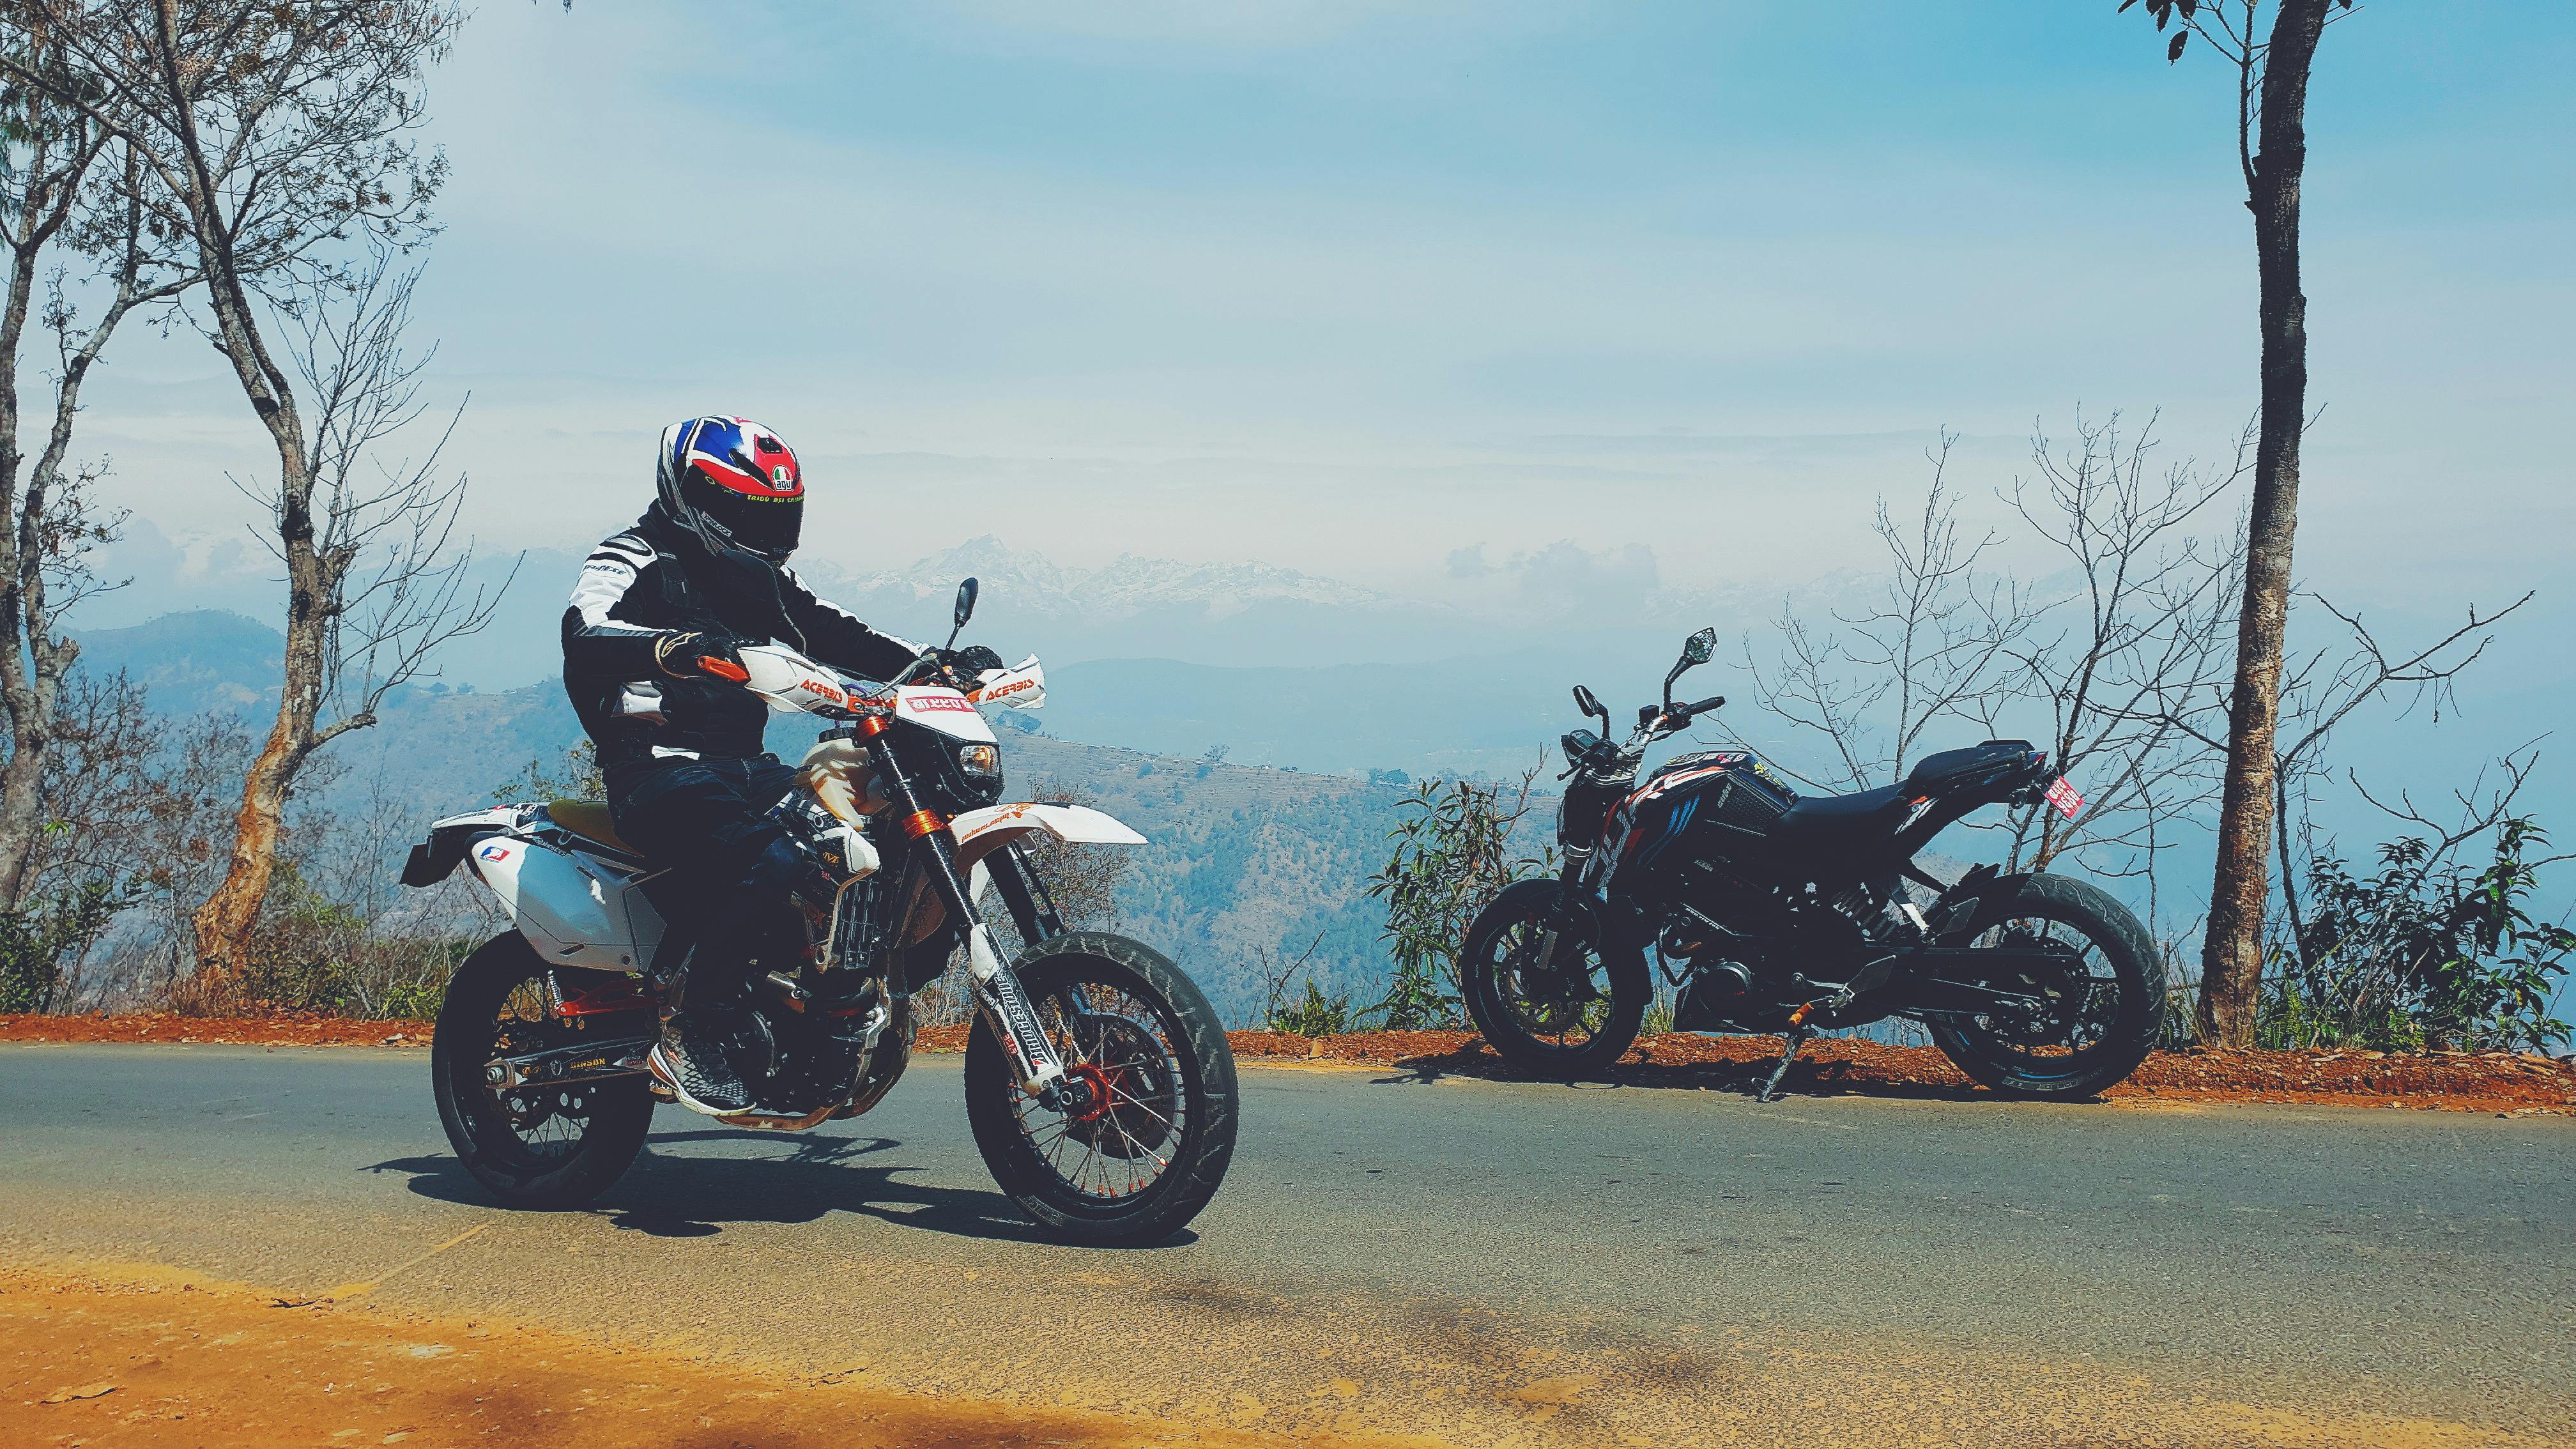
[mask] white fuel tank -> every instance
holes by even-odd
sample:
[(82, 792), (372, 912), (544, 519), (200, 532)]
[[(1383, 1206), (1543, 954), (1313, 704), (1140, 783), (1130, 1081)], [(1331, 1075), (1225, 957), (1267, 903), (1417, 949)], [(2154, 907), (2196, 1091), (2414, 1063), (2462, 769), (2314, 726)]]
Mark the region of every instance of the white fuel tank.
[(512, 835), (487, 839), (475, 845), (467, 860), (478, 876), (503, 901), (517, 927), (541, 955), (555, 964), (613, 970), (641, 970), (663, 934), (664, 924), (630, 876), (584, 856)]

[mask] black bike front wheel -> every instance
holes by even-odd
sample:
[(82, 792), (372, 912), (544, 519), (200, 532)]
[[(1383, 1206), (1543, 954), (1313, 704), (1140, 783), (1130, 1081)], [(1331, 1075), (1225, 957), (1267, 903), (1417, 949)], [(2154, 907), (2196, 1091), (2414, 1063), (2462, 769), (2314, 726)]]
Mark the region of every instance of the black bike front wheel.
[(1652, 989), (1642, 957), (1600, 943), (1589, 911), (1561, 912), (1561, 883), (1543, 879), (1518, 882), (1504, 889), (1471, 925), (1460, 958), (1461, 982), (1469, 1014), (1489, 1045), (1510, 1065), (1529, 1074), (1564, 1079), (1605, 1077), (1637, 1037)]
[(1944, 1015), (1926, 1020), (1935, 1042), (1964, 1073), (1996, 1091), (2027, 1098), (2088, 1098), (2126, 1078), (2145, 1059), (2160, 1030), (2164, 1005), (2152, 941), (2134, 915), (2100, 888), (2068, 878), (2036, 873), (1982, 902), (1970, 931), (1948, 944), (2013, 950), (2021, 960), (2034, 953), (2049, 962), (2044, 968), (1980, 974), (1976, 981), (2034, 1005), (1972, 1014)]
[(432, 1067), (437, 1108), (451, 1145), (469, 1174), (508, 1207), (573, 1208), (589, 1202), (623, 1174), (644, 1145), (655, 1106), (643, 1073), (598, 1080), (508, 1084), (511, 1058), (649, 1032), (650, 1010), (564, 1019), (545, 963), (515, 931), (487, 942), (461, 963), (448, 986), (433, 1034)]
[(1134, 1245), (1168, 1240), (1201, 1211), (1221, 1184), (1236, 1141), (1238, 1096), (1235, 1063), (1219, 1019), (1193, 982), (1173, 963), (1139, 941), (1104, 933), (1075, 931), (1028, 949), (1011, 967), (1071, 1080), (1052, 1103), (1029, 1097), (1020, 1088), (1009, 1054), (980, 1013), (970, 1033), (965, 1062), (967, 1112), (979, 1150), (998, 1184), (1049, 1236), (1092, 1247)]

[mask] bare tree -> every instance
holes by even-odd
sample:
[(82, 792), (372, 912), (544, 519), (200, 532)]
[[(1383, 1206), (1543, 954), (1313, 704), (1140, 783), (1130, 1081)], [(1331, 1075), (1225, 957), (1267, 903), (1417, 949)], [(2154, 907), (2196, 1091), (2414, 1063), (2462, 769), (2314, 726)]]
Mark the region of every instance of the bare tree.
[(136, 867), (160, 740), (141, 689), (123, 675), (83, 672), (65, 680), (53, 714), (35, 814), (40, 823), (24, 863), (24, 901), (0, 917), (0, 977), (16, 977), (18, 991), (0, 983), (0, 997), (16, 996), (23, 1006), (0, 1009), (58, 1010), (76, 1005), (87, 986), (84, 971), (94, 947), (137, 896)]
[(1777, 622), (1777, 651), (1767, 667), (1747, 642), (1745, 664), (1758, 706), (1795, 727), (1823, 736), (1835, 759), (1825, 783), (1857, 790), (1900, 778), (1933, 727), (1958, 720), (1991, 730), (2016, 693), (2035, 616), (2025, 592), (2004, 572), (1979, 569), (1982, 558), (2001, 541), (1990, 533), (1971, 542), (1956, 520), (1958, 499), (1946, 480), (1953, 435), (1945, 430), (1928, 456), (1933, 472), (1920, 509), (1899, 520), (1882, 497), (1872, 523), (1891, 564), (1880, 600), (1865, 612), (1834, 616), (1841, 629), (1822, 634), (1787, 610)]
[[(307, 581), (291, 597), (306, 613), (306, 636), (289, 631), (285, 694), (266, 745), (251, 764), (227, 877), (196, 915), (199, 962), (218, 970), (254, 928), (279, 843), (286, 799), (314, 754), (348, 731), (371, 726), (386, 695), (423, 672), (440, 646), (484, 627), (499, 602), (499, 589), (466, 589), (473, 548), (454, 537), (467, 480), (439, 474), (439, 456), (455, 425), (452, 414), (419, 459), (386, 460), (381, 450), (420, 421), (419, 378), (430, 357), (404, 348), (417, 269), (399, 270), (394, 256), (380, 249), (362, 269), (309, 285), (292, 312), (291, 356), (312, 400), (307, 483), (300, 498), (281, 485), (243, 486), (275, 522), (272, 551), (293, 578)], [(285, 542), (299, 530), (308, 535), (304, 550)], [(299, 642), (313, 657), (298, 661)]]
[[(27, 0), (62, 39), (77, 85), (0, 58), (0, 76), (47, 89), (126, 143), (144, 166), (167, 212), (156, 220), (186, 240), (204, 277), (207, 332), (275, 446), (276, 483), (258, 490), (270, 504), (288, 591), (281, 700), (274, 726), (246, 772), (228, 872), (195, 917), (199, 968), (216, 981), (241, 965), (275, 861), (283, 809), (296, 772), (325, 738), (317, 719), (354, 654), (373, 678), (400, 678), (407, 648), (342, 647), (351, 556), (343, 546), (374, 536), (363, 528), (335, 530), (330, 498), (362, 498), (418, 540), (442, 539), (454, 506), (429, 490), (334, 494), (334, 457), (344, 486), (356, 459), (382, 437), (383, 398), (402, 394), (414, 376), (382, 342), (377, 319), (401, 317), (407, 284), (385, 291), (383, 248), (409, 246), (428, 235), (427, 207), (444, 175), (443, 157), (422, 153), (408, 134), (421, 121), (423, 74), (444, 52), (461, 17), (452, 0), (352, 0), (291, 6), (247, 0)], [(313, 352), (283, 357), (269, 339), (272, 319), (300, 317), (335, 290), (354, 300), (345, 328), (316, 339)], [(295, 385), (300, 359), (306, 383), (343, 378), (342, 413), (307, 419)], [(364, 699), (339, 724), (363, 725), (374, 700)], [(353, 238), (374, 242), (365, 259), (347, 262)]]
[(2263, 922), (2275, 805), (2273, 782), (2300, 477), (2300, 442), (2307, 420), (2305, 304), (2300, 275), (2301, 190), (2307, 153), (2304, 116), (2315, 53), (2331, 14), (2351, 11), (2353, 0), (2145, 0), (2159, 32), (2173, 27), (2166, 57), (2177, 61), (2194, 34), (2216, 49), (2235, 70), (2238, 158), (2255, 232), (2261, 348), (2259, 426), (2218, 841), (2198, 1014), (2203, 1035), (2237, 1047), (2252, 1041), (2262, 967)]
[(238, 716), (228, 711), (200, 714), (161, 726), (162, 747), (149, 762), (148, 784), (140, 793), (139, 841), (128, 857), (135, 863), (137, 899), (109, 943), (119, 961), (120, 979), (104, 986), (100, 994), (113, 1004), (166, 1004), (187, 992), (194, 962), (192, 913), (224, 875), (230, 829), (243, 771), (253, 753), (253, 742)]
[[(61, 623), (74, 605), (101, 585), (86, 565), (91, 549), (113, 538), (122, 514), (96, 505), (94, 487), (105, 466), (75, 464), (71, 449), (83, 386), (118, 325), (138, 309), (169, 301), (193, 283), (193, 273), (169, 266), (149, 249), (138, 161), (90, 112), (39, 86), (0, 81), (0, 147), (5, 147), (5, 191), (0, 191), (0, 229), (9, 251), (5, 296), (0, 296), (0, 711), (8, 723), (8, 757), (0, 769), (0, 912), (17, 910), (26, 902), (29, 861), (43, 824), (40, 796), (63, 724), (64, 686), (79, 651)], [(51, 338), (52, 394), (32, 449), (23, 438), (27, 327), (32, 317)], [(43, 26), (29, 26), (14, 46), (16, 63), (67, 82), (62, 46)]]
[[(2464, 624), (2406, 653), (2393, 653), (2376, 638), (2357, 612), (2346, 612), (2322, 597), (2312, 596), (2319, 608), (2343, 625), (2342, 643), (2320, 646), (2291, 661), (2283, 687), (2285, 734), (2277, 736), (2272, 774), (2274, 838), (2283, 864), (2280, 892), (2292, 942), (2306, 939), (2295, 871), (2296, 861), (2313, 851), (2293, 851), (2293, 836), (2307, 836), (2308, 798), (2314, 784), (2327, 773), (2325, 749), (2334, 731), (2364, 706), (2402, 696), (2399, 713), (2430, 706), (2437, 720), (2458, 676), (2483, 656), (2494, 636), (2486, 630), (2528, 604), (2534, 595), (2527, 592), (2511, 604), (2482, 616), (2473, 604)], [(2176, 716), (2180, 727), (2213, 754), (2225, 747), (2186, 713)], [(2522, 774), (2508, 755), (2504, 769), (2518, 791)], [(2494, 825), (2491, 820), (2466, 832), (2475, 835)], [(2426, 824), (2420, 815), (2401, 815), (2412, 823)], [(2478, 818), (2463, 800), (2464, 818)]]
[(2008, 499), (2032, 532), (2068, 562), (2072, 586), (2044, 606), (2067, 627), (2017, 650), (2028, 692), (2050, 708), (2052, 756), (2061, 772), (2083, 783), (2086, 801), (2073, 819), (2044, 804), (2016, 814), (2012, 859), (2040, 870), (2073, 852), (2097, 875), (2152, 877), (2156, 859), (2177, 822), (2200, 815), (2216, 794), (2217, 778), (2192, 729), (2223, 730), (2215, 715), (2242, 556), (2241, 543), (2211, 532), (2207, 517), (2246, 472), (2252, 432), (2239, 439), (2231, 466), (2207, 470), (2187, 461), (2155, 469), (2154, 415), (2132, 437), (2116, 412), (2096, 423), (2077, 415), (2073, 445), (2059, 451), (2042, 431), (2031, 440), (2036, 479), (2017, 479)]

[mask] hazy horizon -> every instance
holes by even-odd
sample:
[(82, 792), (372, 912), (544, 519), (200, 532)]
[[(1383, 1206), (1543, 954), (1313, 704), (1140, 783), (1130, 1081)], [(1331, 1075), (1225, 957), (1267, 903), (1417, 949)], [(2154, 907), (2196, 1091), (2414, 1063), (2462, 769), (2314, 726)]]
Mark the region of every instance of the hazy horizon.
[[(1478, 6), (1403, 0), (1127, 8), (1114, 18), (1019, 3), (824, 13), (772, 2), (705, 10), (664, 4), (483, 7), (431, 84), (428, 136), (454, 163), (417, 308), (434, 408), (469, 400), (449, 460), (476, 480), (466, 524), (492, 549), (594, 541), (641, 506), (657, 429), (697, 410), (745, 411), (797, 442), (815, 479), (814, 551), (857, 573), (893, 567), (986, 532), (1078, 565), (1129, 552), (1188, 560), (1258, 560), (1392, 590), (1438, 593), (1452, 554), (1651, 548), (1667, 582), (1783, 588), (1865, 561), (1870, 500), (1921, 487), (1923, 447), (1948, 426), (1972, 507), (2011, 480), (2035, 420), (2063, 435), (2077, 411), (2163, 412), (2167, 457), (2222, 455), (2253, 407), (2252, 262), (2222, 71), (2204, 55), (2170, 68), (2135, 14), (2022, 0), (1967, 23), (1915, 6), (1852, 19), (1786, 3)], [(2365, 604), (2560, 580), (2575, 507), (2549, 419), (2576, 386), (2573, 161), (2528, 139), (2568, 131), (2576, 17), (2519, 0), (2429, 18), (2391, 9), (2335, 26), (2318, 69), (2306, 201), (2314, 384), (2300, 559), (2312, 584)], [(263, 438), (203, 342), (128, 330), (94, 386), (79, 445), (116, 461), (108, 494), (184, 544), (248, 540), (249, 512), (222, 477), (261, 469)]]

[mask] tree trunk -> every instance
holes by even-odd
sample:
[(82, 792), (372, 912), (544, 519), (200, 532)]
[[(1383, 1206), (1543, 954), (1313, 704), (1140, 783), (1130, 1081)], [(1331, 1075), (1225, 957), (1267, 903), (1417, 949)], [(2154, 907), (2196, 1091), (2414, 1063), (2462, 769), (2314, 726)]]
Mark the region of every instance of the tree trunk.
[(18, 357), (36, 278), (37, 246), (15, 235), (5, 301), (0, 303), (0, 501), (7, 506), (9, 539), (0, 540), (0, 650), (0, 707), (9, 721), (9, 759), (0, 769), (0, 910), (15, 910), (22, 894), (25, 867), (34, 847), (39, 784), (51, 736), (52, 712), (41, 704), (21, 647), (32, 630), (18, 588), (17, 531), (20, 475), (26, 459), (18, 439), (22, 413), (18, 383)]
[(257, 917), (273, 873), (285, 803), (297, 773), (315, 746), (329, 640), (336, 621), (338, 563), (318, 551), (311, 508), (314, 481), (290, 381), (264, 345), (252, 299), (241, 275), (216, 176), (199, 137), (190, 89), (183, 75), (176, 0), (155, 0), (157, 64), (184, 170), (183, 195), (222, 355), (231, 363), (247, 400), (271, 435), (279, 461), (275, 516), (289, 593), (281, 698), (271, 732), (247, 774), (226, 878), (193, 918), (198, 970), (189, 992), (199, 1006), (216, 1002), (246, 962)]
[[(56, 634), (62, 606), (50, 597), (47, 569), (59, 563), (66, 547), (76, 553), (103, 535), (84, 517), (72, 516), (68, 538), (62, 520), (53, 517), (85, 380), (117, 326), (148, 293), (138, 286), (140, 261), (130, 242), (141, 225), (139, 208), (128, 207), (128, 248), (115, 276), (116, 292), (78, 346), (67, 347), (53, 391), (53, 420), (43, 448), (30, 467), (17, 437), (22, 415), (16, 364), (31, 295), (37, 253), (64, 218), (87, 163), (67, 176), (53, 225), (11, 239), (18, 250), (0, 327), (6, 367), (0, 367), (0, 537), (0, 709), (10, 725), (10, 757), (0, 769), (0, 910), (17, 910), (25, 904), (27, 871), (44, 818), (42, 786), (59, 730), (58, 710), (63, 684), (80, 652), (77, 640)], [(57, 317), (58, 341), (70, 343), (70, 325)]]
[(280, 546), (288, 566), (289, 605), (280, 703), (273, 727), (247, 773), (226, 878), (193, 918), (199, 971), (192, 993), (200, 1006), (213, 1002), (246, 962), (259, 911), (269, 886), (281, 837), (284, 806), (298, 772), (318, 742), (316, 727), (324, 689), (326, 652), (335, 620), (330, 566), (317, 550), (309, 507), (311, 479), (291, 396), (263, 414), (276, 441), (281, 469)]
[(97, 145), (89, 143), (57, 177), (44, 174), (57, 163), (38, 99), (28, 95), (22, 124), (36, 139), (21, 163), (30, 179), (8, 238), (11, 254), (5, 299), (0, 301), (0, 710), (9, 724), (9, 758), (0, 768), (0, 911), (15, 911), (23, 902), (27, 869), (42, 821), (40, 788), (54, 739), (59, 685), (78, 647), (50, 637), (53, 620), (45, 602), (47, 486), (61, 458), (86, 362), (96, 351), (85, 350), (59, 382), (51, 442), (30, 472), (20, 436), (23, 413), (18, 364), (43, 250), (66, 220)]
[(2303, 115), (2313, 57), (2332, 0), (2280, 0), (2263, 68), (2258, 149), (2250, 161), (2248, 185), (2257, 249), (2261, 346), (2260, 424), (2220, 826), (2197, 1016), (2203, 1037), (2234, 1048), (2252, 1044), (2262, 968), (2262, 945), (2274, 803), (2275, 739), (2292, 567), (2306, 383), (2305, 332), (2299, 246), (2300, 189), (2306, 155)]
[[(314, 747), (322, 684), (323, 628), (298, 623), (288, 633), (281, 703), (272, 729), (246, 774), (242, 802), (236, 814), (235, 837), (224, 880), (193, 917), (199, 971), (192, 992), (197, 1006), (212, 1005), (245, 964), (282, 838), (284, 808), (298, 772)], [(291, 600), (302, 603), (304, 592), (290, 582)]]

